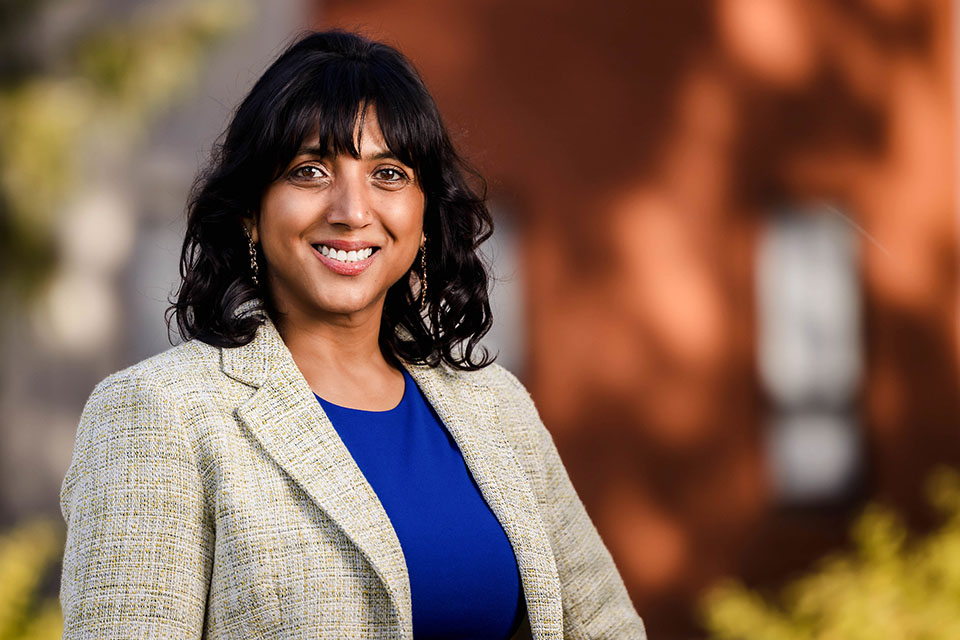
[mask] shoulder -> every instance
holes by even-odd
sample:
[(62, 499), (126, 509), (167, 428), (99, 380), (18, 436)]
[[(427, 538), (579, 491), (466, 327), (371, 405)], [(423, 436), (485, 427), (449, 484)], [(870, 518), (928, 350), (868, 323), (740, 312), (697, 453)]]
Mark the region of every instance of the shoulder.
[(552, 439), (542, 422), (539, 413), (529, 392), (514, 373), (495, 362), (482, 369), (475, 371), (458, 370), (445, 364), (445, 374), (464, 387), (474, 389), (472, 401), (477, 402), (487, 402), (491, 404), (500, 428), (515, 449), (536, 449), (543, 445), (545, 441)]
[(207, 389), (213, 389), (223, 384), (219, 377), (219, 348), (192, 340), (180, 344), (109, 375), (95, 386), (83, 408), (77, 433), (77, 444), (114, 438), (123, 433), (147, 434), (154, 433), (159, 437), (175, 437), (193, 440), (192, 430), (186, 428), (188, 406), (195, 404), (193, 399), (202, 397)]
[(494, 396), (498, 405), (506, 415), (517, 415), (527, 421), (539, 422), (539, 415), (535, 407), (533, 399), (527, 388), (523, 385), (515, 374), (501, 365), (494, 363), (480, 371), (485, 372), (485, 375), (477, 379), (476, 383), (489, 390)]
[(161, 467), (172, 461), (193, 460), (195, 435), (184, 418), (184, 398), (207, 374), (207, 369), (218, 367), (217, 348), (190, 340), (107, 376), (97, 384), (84, 405), (77, 430), (72, 461), (61, 487), (61, 500), (65, 502), (79, 483), (91, 476), (90, 469), (131, 469), (158, 461)]
[(442, 370), (441, 374), (457, 382), (474, 386), (492, 392), (498, 399), (530, 401), (530, 394), (513, 372), (496, 363), (492, 363), (483, 368), (475, 371), (466, 371), (458, 369), (446, 364), (440, 365)]
[(137, 389), (176, 396), (216, 374), (219, 370), (220, 358), (220, 349), (196, 340), (189, 340), (111, 374), (98, 383), (91, 394), (91, 399), (117, 389)]
[(461, 401), (472, 402), (491, 402), (499, 409), (498, 413), (502, 416), (515, 416), (522, 413), (528, 418), (538, 418), (531, 395), (515, 374), (497, 363), (492, 363), (481, 369), (473, 371), (468, 371), (456, 368), (446, 363), (443, 363), (434, 368), (434, 375), (438, 376), (447, 389), (456, 390)]

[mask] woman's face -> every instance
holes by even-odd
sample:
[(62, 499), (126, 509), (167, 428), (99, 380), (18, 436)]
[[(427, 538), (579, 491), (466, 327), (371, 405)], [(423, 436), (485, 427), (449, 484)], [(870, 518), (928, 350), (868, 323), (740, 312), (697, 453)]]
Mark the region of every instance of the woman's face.
[(334, 155), (327, 149), (320, 149), (318, 139), (308, 138), (293, 161), (265, 191), (252, 235), (261, 244), (263, 257), (267, 263), (268, 285), (276, 308), (283, 314), (331, 319), (374, 310), (379, 317), (388, 289), (409, 271), (421, 243), (425, 197), (412, 169), (393, 156), (383, 139), (373, 106), (364, 114), (362, 131), (358, 127), (360, 160), (346, 154)]

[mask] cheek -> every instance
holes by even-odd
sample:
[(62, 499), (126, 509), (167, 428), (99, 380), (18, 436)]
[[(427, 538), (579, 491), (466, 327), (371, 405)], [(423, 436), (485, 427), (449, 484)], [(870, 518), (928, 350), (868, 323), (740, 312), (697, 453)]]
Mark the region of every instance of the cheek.
[(300, 202), (296, 195), (282, 190), (269, 191), (262, 200), (258, 226), (260, 234), (260, 240), (266, 246), (273, 246), (285, 243), (288, 238), (296, 236), (298, 231), (302, 226), (305, 208)]
[(418, 215), (413, 216), (408, 225), (406, 233), (409, 239), (411, 255), (410, 257), (412, 261), (416, 258), (420, 248), (422, 235), (424, 230), (423, 223), (423, 216), (421, 211)]
[(408, 233), (414, 236), (416, 244), (419, 248), (421, 234), (423, 230), (425, 209), (425, 199), (421, 193), (409, 206), (407, 219), (409, 227)]
[(386, 202), (382, 211), (382, 220), (388, 232), (395, 238), (397, 242), (405, 246), (411, 244), (418, 248), (423, 227), (424, 213), (424, 201), (422, 197), (411, 196), (400, 201)]

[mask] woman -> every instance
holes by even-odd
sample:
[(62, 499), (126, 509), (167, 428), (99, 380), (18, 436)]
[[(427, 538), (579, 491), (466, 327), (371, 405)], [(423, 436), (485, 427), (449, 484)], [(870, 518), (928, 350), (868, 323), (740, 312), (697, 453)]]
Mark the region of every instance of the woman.
[(345, 32), (311, 33), (292, 45), (261, 77), (238, 109), (209, 170), (198, 181), (191, 203), (181, 265), (182, 284), (172, 307), (186, 342), (106, 378), (95, 388), (82, 414), (72, 463), (60, 497), (68, 529), (61, 593), (66, 638), (511, 638), (644, 638), (644, 630), (613, 563), (573, 488), (530, 397), (515, 377), (474, 348), (491, 324), (486, 274), (475, 249), (492, 231), (483, 199), (472, 191), (433, 101), (412, 66), (396, 50)]

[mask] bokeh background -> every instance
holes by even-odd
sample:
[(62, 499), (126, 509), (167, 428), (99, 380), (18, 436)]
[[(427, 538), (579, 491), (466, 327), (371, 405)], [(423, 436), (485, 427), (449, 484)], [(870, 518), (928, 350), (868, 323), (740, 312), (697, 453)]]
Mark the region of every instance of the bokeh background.
[[(163, 314), (177, 283), (186, 194), (237, 103), (272, 59), (302, 29), (344, 27), (396, 45), (415, 62), (437, 100), (459, 148), (487, 179), (497, 232), (484, 248), (497, 277), (493, 292), (496, 325), (487, 342), (529, 388), (583, 499), (617, 564), (652, 639), (707, 637), (704, 596), (731, 577), (767, 597), (848, 544), (850, 527), (868, 504), (896, 513), (905, 537), (931, 535), (944, 521), (924, 496), (925, 481), (936, 468), (960, 468), (960, 247), (957, 109), (960, 14), (951, 0), (605, 0), (593, 3), (534, 0), (330, 0), (147, 2), (135, 0), (1, 0), (0, 11), (0, 528), (0, 570), (49, 575), (36, 586), (39, 594), (56, 594), (61, 525), (57, 500), (83, 403), (100, 378), (171, 346)], [(929, 616), (944, 630), (948, 613)], [(947, 589), (960, 601), (960, 581)]]

